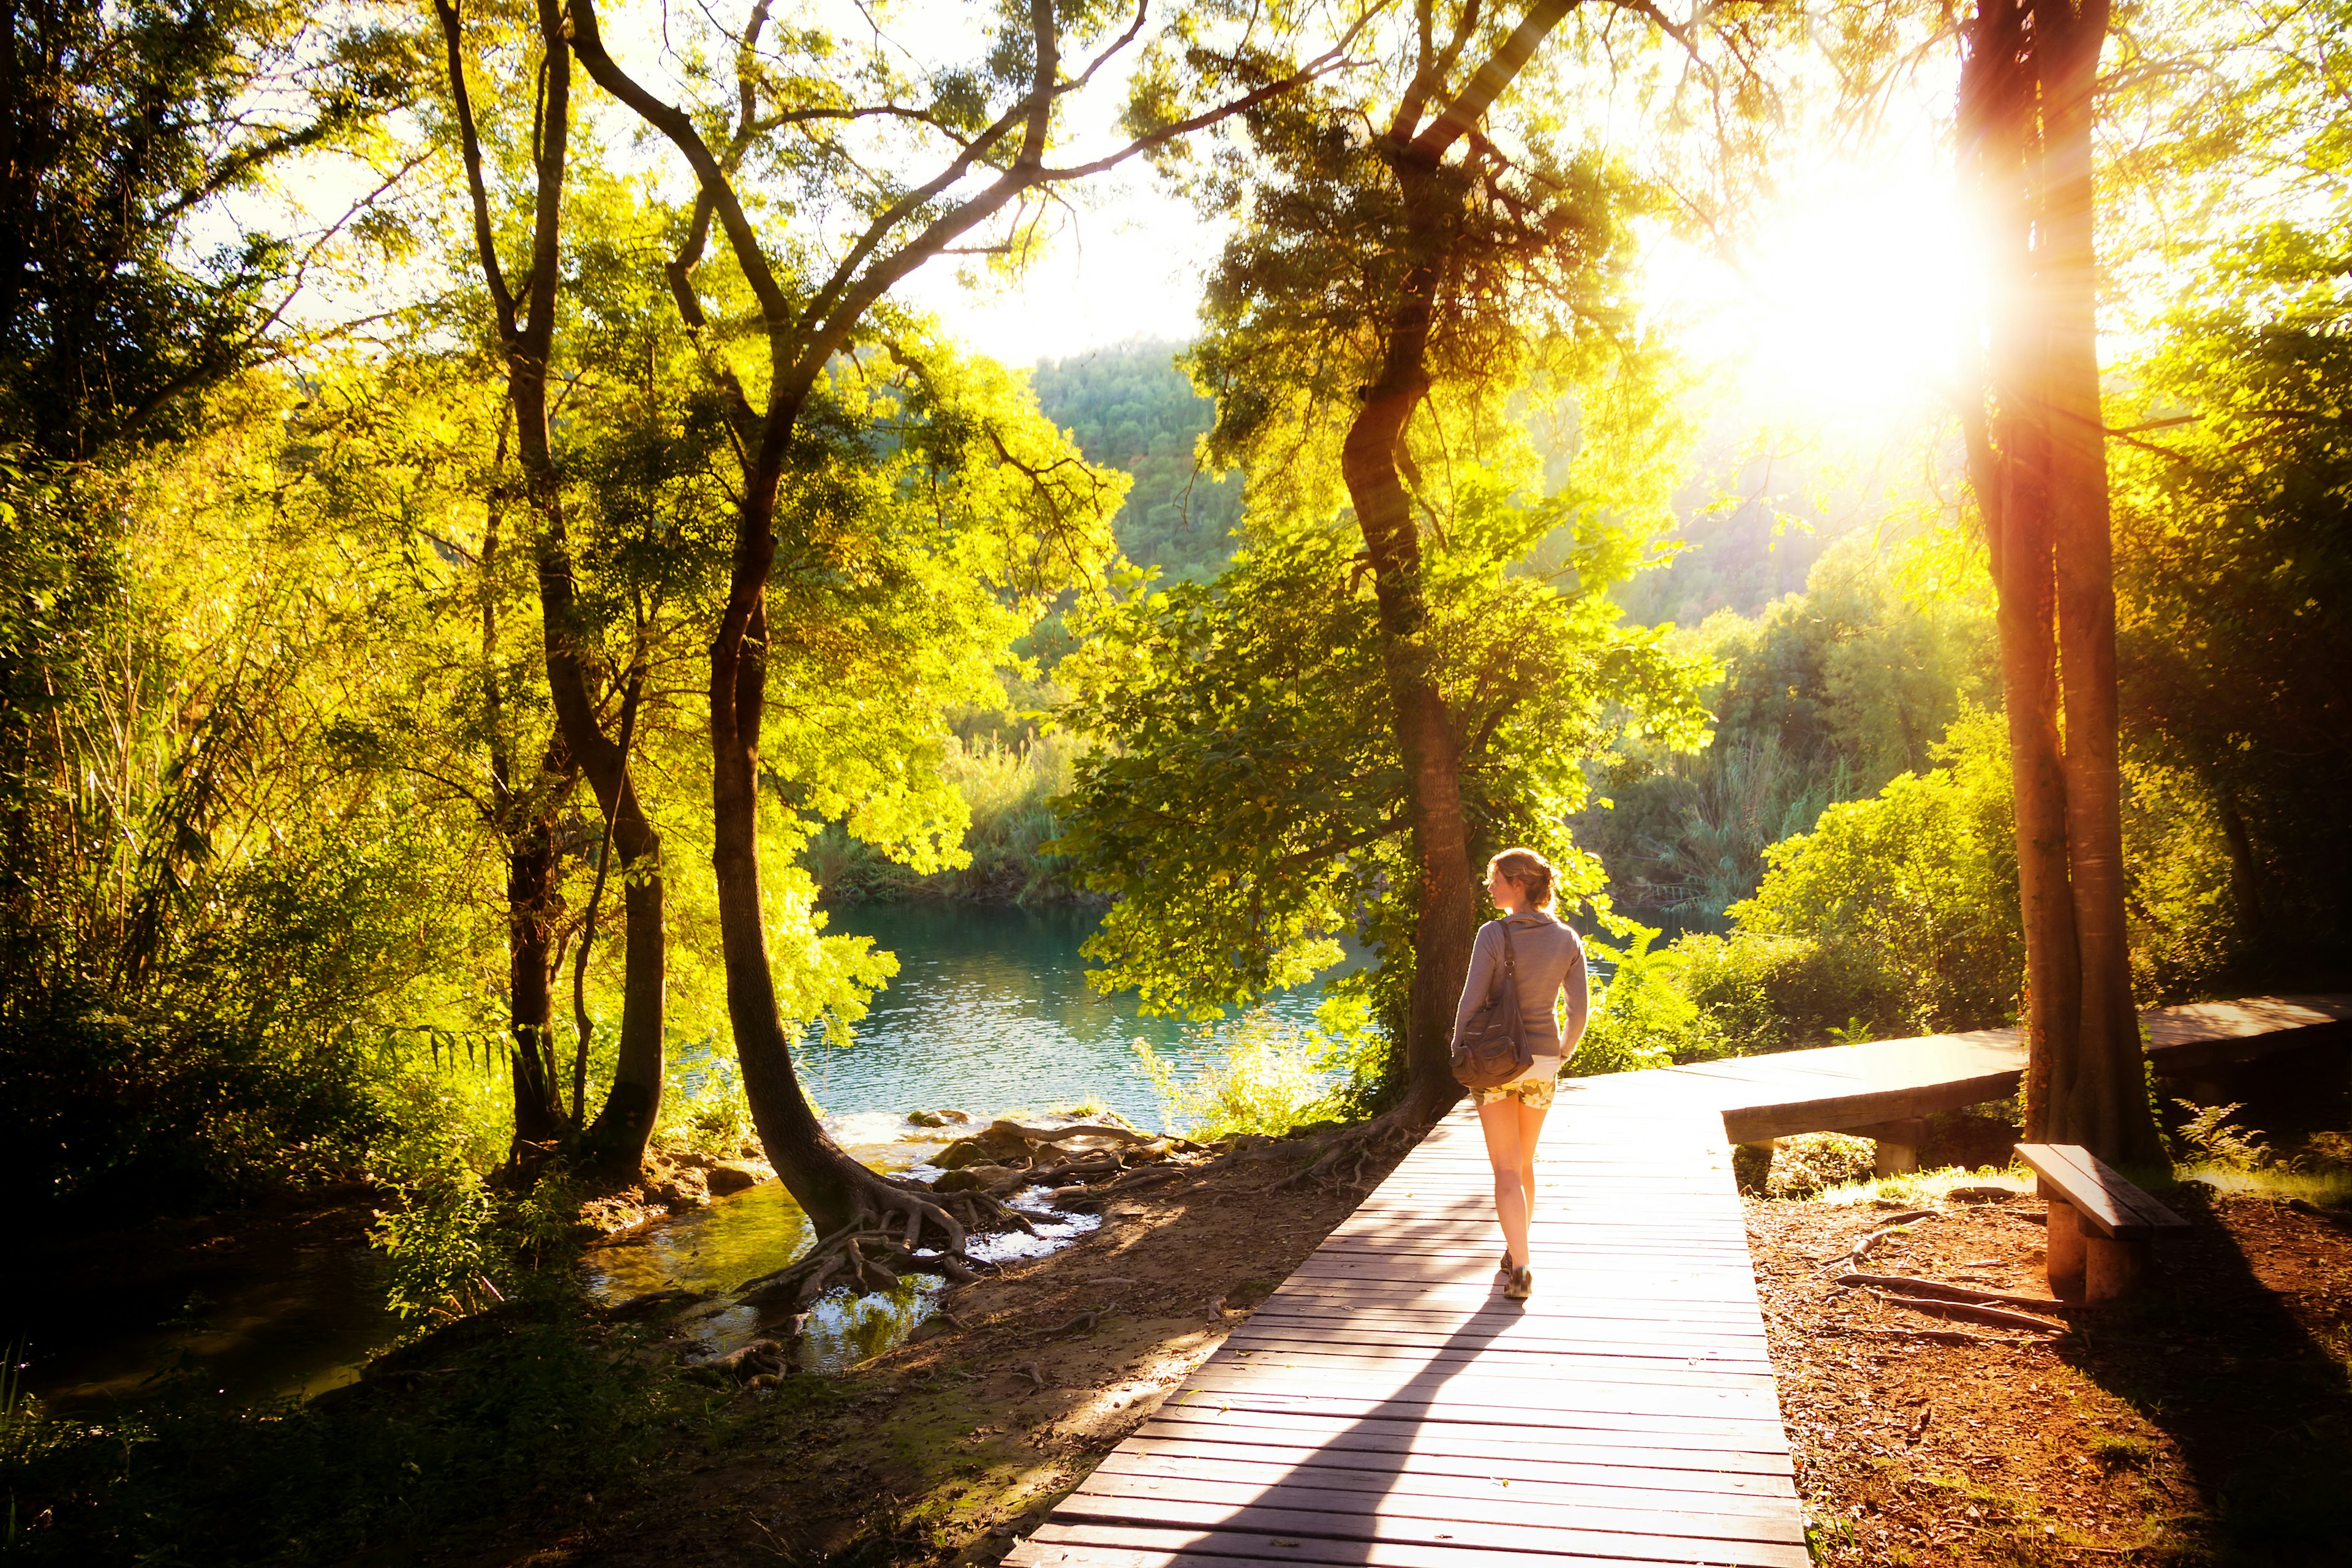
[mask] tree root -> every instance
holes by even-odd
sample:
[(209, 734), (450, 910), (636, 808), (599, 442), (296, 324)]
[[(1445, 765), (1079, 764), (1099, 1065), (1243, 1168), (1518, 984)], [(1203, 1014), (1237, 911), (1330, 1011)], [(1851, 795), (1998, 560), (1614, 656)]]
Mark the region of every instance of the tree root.
[(1928, 1219), (1941, 1219), (1940, 1212), (1933, 1210), (1915, 1210), (1890, 1216), (1875, 1229), (1857, 1241), (1847, 1251), (1819, 1260), (1823, 1269), (1863, 1262), (1877, 1246), (1890, 1237), (1906, 1231), (1911, 1225)]
[(1431, 1123), (1410, 1112), (1410, 1107), (1400, 1107), (1369, 1121), (1302, 1141), (1305, 1147), (1321, 1146), (1311, 1165), (1276, 1184), (1277, 1190), (1286, 1191), (1311, 1188), (1340, 1193), (1368, 1193), (1395, 1163), (1427, 1133)]
[(1928, 1315), (2011, 1329), (2022, 1329), (2047, 1335), (2059, 1335), (2070, 1332), (2070, 1324), (2018, 1311), (1933, 1298), (1894, 1294), (1875, 1290), (1869, 1292), (1876, 1299)]
[(1841, 1274), (1837, 1283), (1845, 1288), (1872, 1288), (1899, 1295), (1926, 1296), (1978, 1305), (2013, 1307), (2045, 1312), (2059, 1310), (2068, 1304), (2059, 1301), (1904, 1276), (1887, 1276), (1862, 1273)]

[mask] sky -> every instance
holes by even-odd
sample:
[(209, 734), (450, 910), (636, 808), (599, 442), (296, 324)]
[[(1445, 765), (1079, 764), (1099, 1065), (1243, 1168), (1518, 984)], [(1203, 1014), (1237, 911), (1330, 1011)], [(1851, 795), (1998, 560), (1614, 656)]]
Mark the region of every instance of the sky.
[[(1864, 448), (1880, 445), (1948, 401), (1966, 302), (1968, 240), (1948, 159), (1936, 132), (1948, 112), (1948, 83), (1925, 81), (1890, 122), (1845, 142), (1846, 152), (1801, 151), (1785, 162), (1777, 191), (1758, 194), (1753, 218), (1735, 245), (1703, 247), (1656, 228), (1647, 239), (1640, 291), (1654, 321), (1700, 366), (1708, 424), (1751, 429), (1800, 426)], [(1185, 341), (1196, 333), (1202, 280), (1214, 261), (1225, 230), (1162, 188), (1141, 163), (1066, 189), (1078, 206), (1060, 223), (1046, 254), (1010, 282), (943, 258), (901, 285), (902, 300), (930, 310), (971, 347), (1014, 366), (1068, 357), (1137, 339)], [(1056, 162), (1097, 155), (1123, 142), (1113, 121), (1125, 94), (1124, 57), (1074, 101)], [(665, 89), (668, 55), (646, 7), (621, 7), (608, 21), (608, 40), (632, 68)], [(929, 45), (954, 57), (976, 47), (969, 33), (984, 6), (925, 12)], [(604, 142), (609, 150), (676, 175), (674, 153), (634, 141), (635, 122), (608, 104), (616, 119)], [(359, 174), (344, 169), (300, 205), (331, 212)], [(856, 9), (851, 0), (812, 0), (847, 27)], [(317, 308), (331, 318), (347, 307), (321, 291)]]

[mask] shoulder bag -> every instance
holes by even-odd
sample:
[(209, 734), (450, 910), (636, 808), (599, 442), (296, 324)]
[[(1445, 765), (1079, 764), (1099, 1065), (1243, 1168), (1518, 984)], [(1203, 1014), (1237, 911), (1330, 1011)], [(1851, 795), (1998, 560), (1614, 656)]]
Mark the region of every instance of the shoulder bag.
[(1458, 1082), (1473, 1090), (1497, 1088), (1521, 1079), (1532, 1066), (1532, 1052), (1527, 1041), (1516, 976), (1516, 956), (1507, 918), (1499, 921), (1505, 952), (1500, 982), (1473, 1016), (1452, 1050), (1452, 1070)]

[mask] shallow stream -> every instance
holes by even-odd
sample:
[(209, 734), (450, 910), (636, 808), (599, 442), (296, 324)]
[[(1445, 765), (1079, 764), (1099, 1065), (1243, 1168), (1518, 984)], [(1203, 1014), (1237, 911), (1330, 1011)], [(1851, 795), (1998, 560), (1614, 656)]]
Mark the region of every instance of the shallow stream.
[[(1079, 946), (1097, 922), (1092, 912), (941, 906), (865, 906), (836, 912), (833, 930), (868, 936), (898, 956), (900, 971), (841, 1046), (811, 1037), (798, 1053), (804, 1082), (835, 1138), (870, 1165), (905, 1169), (934, 1152), (943, 1135), (911, 1126), (908, 1111), (955, 1106), (981, 1118), (1096, 1099), (1145, 1129), (1161, 1127), (1160, 1109), (1131, 1047), (1144, 1038), (1188, 1078), (1223, 1059), (1223, 1031), (1139, 1016), (1131, 997), (1102, 998), (1087, 988)], [(232, 1396), (311, 1395), (348, 1381), (399, 1329), (385, 1309), (360, 1209), (267, 1226), (261, 1237), (239, 1237), (229, 1220), (174, 1222), (120, 1238), (87, 1237), (58, 1251), (49, 1295), (8, 1315), (8, 1339), (26, 1342), (28, 1390), (61, 1406), (89, 1408), (139, 1397), (156, 1374), (184, 1366)], [(612, 1300), (669, 1287), (720, 1290), (790, 1263), (812, 1239), (804, 1215), (772, 1182), (657, 1225), (588, 1255), (590, 1288)], [(931, 1284), (908, 1284), (893, 1298), (828, 1299), (811, 1318), (803, 1362), (812, 1370), (836, 1370), (887, 1347), (928, 1310)], [(999, 1258), (1051, 1249), (1094, 1221), (1040, 1213), (1042, 1237), (988, 1237), (976, 1247)], [(1289, 1023), (1307, 1023), (1320, 994), (1305, 989), (1276, 999), (1271, 1011)], [(717, 1349), (750, 1330), (719, 1315), (699, 1322), (698, 1331)], [(155, 1255), (143, 1264), (123, 1253), (143, 1246)]]

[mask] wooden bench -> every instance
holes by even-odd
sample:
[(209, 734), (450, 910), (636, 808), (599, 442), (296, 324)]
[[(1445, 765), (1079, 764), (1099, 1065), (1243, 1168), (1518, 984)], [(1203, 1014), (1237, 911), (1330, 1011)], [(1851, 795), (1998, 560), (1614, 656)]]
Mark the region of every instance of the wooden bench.
[(2130, 1291), (2144, 1273), (2153, 1237), (2160, 1232), (2188, 1229), (2187, 1222), (2079, 1145), (2020, 1143), (2016, 1155), (2039, 1176), (2038, 1192), (2049, 1201), (2046, 1271), (2053, 1294), (2063, 1300), (2107, 1300)]

